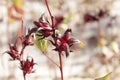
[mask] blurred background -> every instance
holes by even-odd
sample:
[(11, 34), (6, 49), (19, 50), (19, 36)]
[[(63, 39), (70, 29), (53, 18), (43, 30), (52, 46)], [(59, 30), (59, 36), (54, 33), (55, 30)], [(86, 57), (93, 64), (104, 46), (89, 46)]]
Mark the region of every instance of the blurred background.
[[(72, 49), (73, 51), (68, 58), (64, 57), (62, 58), (64, 59), (63, 64), (64, 76), (65, 80), (94, 80), (94, 79), (105, 75), (109, 73), (110, 72), (112, 72), (111, 80), (120, 80), (120, 21), (120, 0), (48, 0), (49, 2), (50, 9), (53, 15), (58, 16), (63, 16), (64, 18), (63, 22), (59, 25), (60, 29), (59, 28), (60, 32), (64, 32), (67, 28), (71, 28), (72, 30), (72, 37), (74, 37), (78, 39), (82, 42), (81, 44), (73, 45)], [(24, 24), (24, 29), (27, 30), (28, 28), (35, 27), (35, 26), (32, 21), (38, 21), (38, 20), (43, 13), (47, 18), (50, 22), (50, 17), (46, 8), (45, 4), (45, 0), (0, 0), (0, 80), (23, 80), (22, 73), (22, 72), (19, 67), (20, 67), (19, 62), (15, 61), (10, 61), (10, 56), (6, 54), (2, 54), (7, 50), (9, 50), (8, 47), (8, 43), (14, 43), (19, 36), (20, 35), (21, 25), (21, 17), (23, 18)], [(27, 47), (25, 50), (25, 55), (27, 56), (31, 56), (34, 58), (34, 62), (38, 64), (34, 66), (35, 73), (29, 74), (27, 76), (27, 80), (60, 80), (60, 75), (59, 68), (50, 61), (49, 60), (36, 46), (30, 46), (32, 47)], [(58, 56), (52, 49), (55, 47), (52, 47), (49, 43), (47, 48), (48, 54), (55, 62), (59, 64)]]

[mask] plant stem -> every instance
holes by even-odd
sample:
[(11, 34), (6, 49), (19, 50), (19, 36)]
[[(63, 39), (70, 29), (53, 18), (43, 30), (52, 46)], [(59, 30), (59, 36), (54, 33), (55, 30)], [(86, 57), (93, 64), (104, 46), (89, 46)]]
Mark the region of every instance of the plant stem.
[[(48, 0), (45, 0), (46, 6), (48, 11), (51, 18), (52, 25), (53, 33), (53, 38), (55, 42), (56, 45), (56, 38), (55, 37), (57, 36), (55, 36), (54, 23), (54, 19), (52, 18), (54, 18), (52, 14), (48, 5)], [(64, 80), (63, 73), (62, 60), (62, 55), (60, 51), (59, 56), (60, 66), (59, 67), (61, 74), (61, 80)], [(48, 56), (47, 57), (50, 59)]]
[(63, 70), (62, 59), (62, 54), (60, 52), (59, 55), (60, 66), (59, 69), (60, 67), (61, 76), (61, 80), (64, 80), (63, 74)]
[(24, 80), (26, 80), (26, 77), (24, 71), (23, 74)]
[(53, 16), (51, 12), (48, 4), (48, 0), (45, 0), (46, 6), (48, 11), (51, 18), (52, 25), (52, 29), (54, 26), (54, 21)]
[(25, 46), (23, 46), (21, 51), (20, 54), (21, 58), (23, 58), (23, 57)]

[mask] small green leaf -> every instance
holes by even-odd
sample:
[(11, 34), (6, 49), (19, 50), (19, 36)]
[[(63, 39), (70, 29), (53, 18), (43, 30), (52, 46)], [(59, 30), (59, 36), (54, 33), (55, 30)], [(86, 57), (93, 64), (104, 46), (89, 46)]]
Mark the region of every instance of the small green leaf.
[(47, 40), (45, 39), (40, 39), (44, 36), (41, 36), (41, 34), (37, 32), (35, 34), (35, 41), (38, 48), (43, 52), (46, 50), (47, 44)]
[(95, 79), (96, 80), (110, 80), (111, 74), (111, 72), (109, 73), (103, 77)]

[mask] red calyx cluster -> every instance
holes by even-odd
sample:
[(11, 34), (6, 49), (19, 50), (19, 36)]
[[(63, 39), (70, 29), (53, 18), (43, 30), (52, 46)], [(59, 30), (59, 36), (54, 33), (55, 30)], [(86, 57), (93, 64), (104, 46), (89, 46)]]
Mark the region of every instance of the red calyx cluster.
[(33, 58), (31, 60), (27, 58), (24, 62), (24, 60), (20, 62), (21, 64), (21, 70), (23, 71), (24, 75), (29, 74), (35, 72), (33, 71), (33, 67), (35, 64)]

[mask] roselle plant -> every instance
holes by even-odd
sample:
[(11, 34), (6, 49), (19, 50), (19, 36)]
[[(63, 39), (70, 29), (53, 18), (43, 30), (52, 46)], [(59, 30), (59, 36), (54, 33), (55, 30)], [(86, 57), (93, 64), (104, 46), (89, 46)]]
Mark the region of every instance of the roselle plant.
[[(70, 35), (72, 31), (71, 29), (67, 29), (61, 37), (60, 35), (62, 34), (58, 33), (59, 29), (58, 31), (59, 24), (61, 24), (64, 18), (63, 16), (55, 16), (55, 18), (52, 14), (48, 5), (48, 0), (45, 0), (46, 6), (50, 16), (51, 20), (51, 22), (48, 21), (44, 16), (44, 15), (41, 16), (38, 21), (35, 21), (33, 22), (36, 27), (34, 27), (30, 29), (29, 28), (27, 34), (22, 32), (24, 32), (23, 20), (22, 19), (21, 32), (21, 36), (19, 36), (16, 42), (16, 43), (13, 44), (9, 43), (9, 50), (5, 52), (5, 53), (9, 54), (12, 60), (16, 60), (19, 61), (20, 67), (21, 71), (22, 69), (24, 80), (26, 80), (26, 74), (29, 74), (34, 72), (34, 65), (37, 63), (34, 63), (34, 59), (31, 57), (26, 57), (28, 58), (24, 59), (24, 54), (27, 54), (24, 51), (27, 46), (33, 46), (34, 42), (36, 44), (43, 53), (45, 53), (46, 48), (47, 44), (47, 41), (50, 41), (51, 43), (55, 48), (53, 50), (57, 52), (58, 52), (59, 60), (60, 65), (59, 65), (52, 60), (51, 58), (47, 56), (49, 60), (53, 62), (53, 63), (57, 65), (57, 66), (60, 70), (61, 74), (61, 80), (64, 80), (63, 71), (63, 69), (62, 56), (66, 55), (64, 56), (68, 57), (70, 52), (71, 52), (70, 47), (75, 43), (80, 41), (74, 38), (71, 38)], [(18, 50), (17, 43), (19, 40), (22, 47), (20, 50)], [(34, 41), (32, 40), (33, 38), (32, 39), (33, 35), (35, 40)]]
[[(49, 21), (44, 18), (44, 15), (41, 16), (38, 21), (34, 21), (34, 23), (36, 26), (36, 28), (32, 28), (31, 30), (35, 33), (37, 32), (38, 34), (36, 35), (40, 36), (39, 40), (44, 40), (49, 37), (53, 38), (51, 39), (53, 40), (49, 40), (55, 48), (53, 50), (57, 51), (58, 53), (60, 64), (60, 66), (56, 65), (59, 67), (61, 74), (61, 80), (64, 80), (63, 74), (62, 57), (64, 51), (65, 54), (67, 58), (69, 55), (70, 50), (71, 52), (70, 48), (75, 42), (79, 42), (79, 41), (73, 38), (71, 38), (70, 39), (71, 29), (67, 29), (63, 35), (64, 36), (60, 36), (60, 33), (58, 33), (58, 25), (62, 22), (64, 18), (63, 16), (55, 17), (53, 16), (48, 5), (48, 0), (45, 0), (45, 1), (47, 8), (48, 11), (51, 19), (51, 25)], [(42, 48), (41, 46), (40, 50)]]

